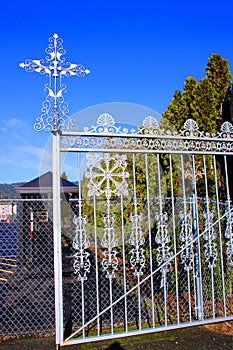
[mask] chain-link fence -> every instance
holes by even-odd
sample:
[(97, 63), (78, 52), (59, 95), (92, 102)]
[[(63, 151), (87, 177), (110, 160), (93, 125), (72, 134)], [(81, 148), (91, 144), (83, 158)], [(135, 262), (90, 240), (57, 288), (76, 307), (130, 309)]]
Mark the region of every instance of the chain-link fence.
[(22, 335), (20, 336), (31, 335), (48, 334), (54, 332), (55, 327), (54, 314), (55, 314), (54, 305), (53, 235), (52, 226), (52, 202), (48, 200), (38, 199), (26, 199), (22, 200), (6, 200), (0, 202), (1, 207), (8, 206), (8, 219), (4, 222), (0, 222), (0, 317), (0, 337)]

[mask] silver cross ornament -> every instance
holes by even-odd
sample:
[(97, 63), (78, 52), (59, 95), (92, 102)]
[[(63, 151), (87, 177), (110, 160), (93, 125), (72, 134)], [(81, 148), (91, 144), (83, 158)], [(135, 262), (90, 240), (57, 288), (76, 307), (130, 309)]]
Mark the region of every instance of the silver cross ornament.
[(43, 59), (27, 59), (24, 63), (20, 63), (20, 67), (25, 69), (28, 72), (36, 72), (48, 76), (49, 80), (44, 86), (48, 93), (46, 99), (42, 104), (41, 115), (36, 120), (33, 128), (37, 131), (55, 131), (59, 130), (59, 126), (63, 123), (65, 118), (69, 115), (68, 105), (64, 100), (63, 93), (66, 92), (66, 85), (62, 83), (62, 78), (73, 76), (83, 77), (91, 72), (89, 69), (85, 69), (82, 64), (74, 64), (66, 61), (66, 60), (63, 56), (66, 52), (63, 46), (63, 41), (57, 34), (55, 34), (49, 38), (49, 44), (45, 51), (48, 55)]

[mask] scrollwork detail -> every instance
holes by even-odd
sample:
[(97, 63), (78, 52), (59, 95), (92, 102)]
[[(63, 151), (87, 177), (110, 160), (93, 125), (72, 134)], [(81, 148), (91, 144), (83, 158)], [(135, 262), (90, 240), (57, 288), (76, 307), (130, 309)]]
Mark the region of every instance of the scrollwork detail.
[(167, 274), (170, 270), (170, 260), (172, 256), (172, 252), (170, 250), (170, 236), (168, 232), (168, 216), (166, 212), (160, 212), (162, 213), (157, 213), (155, 217), (157, 221), (157, 231), (155, 239), (156, 244), (157, 243), (158, 247), (156, 248), (157, 252), (156, 260), (157, 260), (159, 266), (163, 266), (161, 268), (162, 277), (161, 282), (161, 288), (164, 287), (166, 279)]
[(181, 262), (183, 263), (185, 271), (189, 271), (193, 266), (194, 258), (194, 251), (192, 243), (193, 239), (194, 239), (192, 225), (192, 217), (191, 213), (184, 213), (186, 214), (181, 214), (182, 223), (181, 224), (180, 241), (182, 242), (181, 249), (182, 250), (181, 257)]
[(227, 221), (225, 233), (225, 236), (227, 240), (226, 247), (226, 253), (228, 262), (231, 267), (233, 267), (233, 223), (233, 212), (230, 212), (227, 217)]
[(214, 213), (212, 211), (208, 210), (202, 214), (205, 220), (205, 233), (203, 236), (204, 241), (205, 239), (204, 250), (204, 254), (209, 267), (211, 268), (215, 267), (215, 265), (217, 258), (217, 245), (215, 241), (217, 236), (213, 224)]
[(69, 115), (68, 105), (64, 100), (63, 93), (66, 93), (66, 85), (61, 82), (62, 78), (74, 75), (82, 77), (91, 72), (87, 69), (85, 69), (83, 65), (67, 62), (63, 56), (66, 52), (63, 47), (63, 40), (55, 33), (52, 38), (49, 38), (49, 44), (45, 51), (48, 55), (45, 60), (27, 59), (25, 63), (21, 63), (20, 67), (25, 69), (28, 72), (36, 72), (49, 77), (49, 82), (44, 85), (48, 94), (41, 110), (42, 114), (36, 120), (34, 127), (35, 131), (45, 131), (58, 130), (63, 122), (63, 119)]
[(73, 221), (75, 225), (75, 236), (72, 245), (73, 249), (76, 251), (73, 256), (74, 262), (73, 261), (74, 274), (78, 276), (78, 280), (86, 280), (87, 278), (87, 274), (90, 273), (90, 269), (91, 265), (89, 258), (90, 254), (87, 250), (90, 245), (90, 243), (87, 237), (86, 232), (86, 218), (85, 218), (81, 216), (75, 216), (73, 220)]
[(129, 243), (133, 246), (131, 250), (130, 251), (130, 264), (131, 266), (134, 270), (134, 274), (135, 276), (139, 276), (143, 274), (143, 269), (145, 265), (146, 259), (144, 253), (144, 251), (143, 246), (145, 242), (145, 238), (143, 237), (142, 232), (141, 222), (142, 218), (141, 215), (136, 214), (130, 216), (130, 220), (132, 223), (131, 234), (129, 239)]

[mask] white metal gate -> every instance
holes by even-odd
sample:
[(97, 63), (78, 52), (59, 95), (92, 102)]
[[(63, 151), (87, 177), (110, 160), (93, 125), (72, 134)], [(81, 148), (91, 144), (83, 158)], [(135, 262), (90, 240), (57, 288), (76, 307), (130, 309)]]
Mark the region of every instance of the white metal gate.
[[(42, 108), (42, 113), (34, 126), (36, 131), (53, 131), (53, 212), (55, 296), (56, 312), (56, 340), (57, 346), (125, 336), (224, 320), (232, 319), (232, 274), (233, 260), (232, 201), (233, 188), (231, 184), (232, 175), (233, 127), (226, 121), (216, 135), (205, 134), (192, 119), (187, 120), (181, 131), (161, 130), (154, 116), (147, 116), (136, 130), (127, 130), (125, 126), (115, 122), (114, 117), (106, 113), (100, 115), (95, 126), (87, 127), (81, 132), (72, 118), (67, 118), (69, 112), (63, 97), (65, 86), (61, 81), (66, 76), (83, 76), (90, 72), (81, 65), (68, 63), (61, 56), (65, 53), (61, 38), (54, 34), (46, 51), (48, 55), (45, 60), (27, 60), (20, 66), (30, 72), (34, 71), (49, 76), (49, 84), (44, 84), (48, 94)], [(60, 152), (76, 154), (77, 179), (79, 188), (79, 197), (65, 200), (60, 188)]]
[[(58, 152), (74, 152), (77, 156), (77, 179), (79, 186), (79, 197), (69, 201), (68, 209), (60, 200), (59, 170), (57, 173), (57, 206), (55, 210), (55, 223), (57, 227), (57, 254), (55, 258), (56, 272), (57, 344), (65, 345), (132, 335), (178, 327), (232, 319), (232, 279), (233, 251), (232, 210), (230, 181), (233, 127), (228, 121), (223, 124), (219, 133), (215, 135), (204, 134), (194, 120), (188, 119), (179, 133), (161, 129), (153, 116), (147, 116), (137, 130), (128, 130), (116, 122), (111, 115), (104, 113), (98, 117), (96, 125), (81, 131), (75, 131), (76, 125), (70, 120), (61, 124), (60, 131), (56, 135)], [(66, 231), (60, 236), (60, 223), (68, 217), (71, 222)]]

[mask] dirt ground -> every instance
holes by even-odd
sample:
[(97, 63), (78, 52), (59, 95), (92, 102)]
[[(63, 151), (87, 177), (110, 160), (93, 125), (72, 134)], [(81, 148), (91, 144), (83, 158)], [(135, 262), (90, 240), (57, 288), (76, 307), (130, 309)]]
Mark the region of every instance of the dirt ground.
[(226, 322), (218, 323), (210, 325), (206, 325), (205, 328), (206, 328), (215, 332), (216, 332), (228, 335), (233, 337), (233, 321), (231, 322)]
[[(70, 346), (66, 349), (73, 350), (151, 350), (163, 350), (161, 349), (171, 350), (233, 350), (233, 322), (226, 322), (206, 326), (167, 331), (139, 336), (130, 337), (109, 341)], [(0, 350), (55, 350), (55, 341), (54, 337), (48, 337), (46, 338), (36, 338), (14, 339), (7, 340), (0, 344)]]

